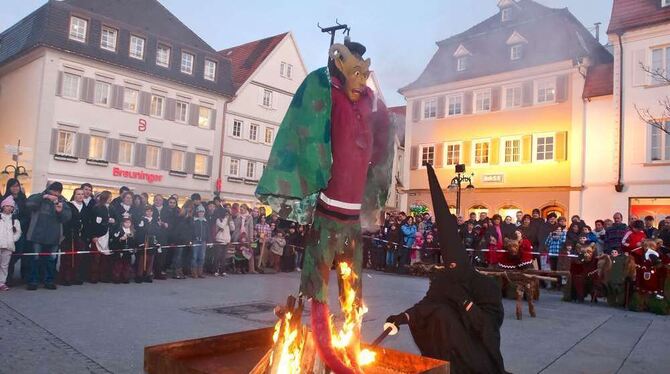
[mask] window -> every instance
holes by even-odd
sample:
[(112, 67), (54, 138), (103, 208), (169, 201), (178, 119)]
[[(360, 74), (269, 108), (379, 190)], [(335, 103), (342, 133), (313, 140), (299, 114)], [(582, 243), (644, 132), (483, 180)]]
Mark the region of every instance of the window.
[(554, 160), (554, 146), (555, 140), (554, 135), (548, 135), (544, 136), (537, 136), (535, 139), (536, 143), (535, 148), (535, 161), (547, 161)]
[(156, 64), (160, 66), (168, 68), (169, 66), (170, 60), (171, 48), (167, 46), (162, 44), (158, 44), (156, 54)]
[(101, 32), (100, 48), (103, 49), (114, 52), (116, 51), (116, 46), (118, 31), (115, 29), (109, 27), (103, 26)]
[(450, 165), (455, 165), (460, 163), (460, 158), (461, 160), (460, 153), (461, 147), (460, 143), (453, 143), (451, 144), (446, 144), (446, 150), (445, 165), (449, 166)]
[(490, 111), (491, 107), (491, 93), (490, 89), (485, 91), (477, 92), (475, 96), (475, 104), (476, 112), (485, 112)]
[(150, 115), (153, 116), (162, 118), (163, 117), (165, 98), (162, 96), (154, 95), (153, 94), (151, 98)]
[(241, 138), (242, 136), (242, 121), (236, 120), (234, 120), (232, 130), (232, 136), (237, 138)]
[(124, 96), (123, 109), (129, 111), (133, 112), (137, 112), (138, 108), (138, 101), (139, 91), (134, 89), (128, 88), (124, 88)]
[(464, 71), (467, 69), (468, 61), (466, 56), (462, 56), (464, 57), (459, 57), (457, 60), (457, 71)]
[(670, 77), (670, 47), (666, 47), (662, 48), (658, 48), (652, 49), (651, 72), (658, 73), (652, 76), (652, 84), (666, 84), (667, 80), (662, 77)]
[(127, 141), (119, 141), (119, 146), (118, 163), (125, 165), (133, 165), (133, 153), (134, 143)]
[(280, 76), (290, 79), (292, 78), (292, 71), (293, 67), (292, 65), (285, 62), (281, 62), (280, 67)]
[(195, 154), (195, 163), (194, 174), (203, 175), (208, 175), (208, 156), (204, 154)]
[(160, 147), (151, 145), (146, 145), (146, 168), (151, 169), (160, 169)]
[(555, 79), (548, 79), (546, 80), (541, 80), (536, 82), (537, 92), (537, 96), (536, 103), (543, 103), (554, 102), (555, 98), (556, 85), (555, 84)]
[(131, 34), (130, 41), (129, 56), (133, 58), (142, 60), (143, 59), (145, 39)]
[(88, 159), (95, 160), (104, 160), (106, 139), (101, 136), (90, 136)]
[(450, 96), (448, 99), (448, 114), (449, 116), (458, 115), (462, 114), (462, 102), (463, 98), (461, 94), (456, 96)]
[(200, 106), (199, 108), (198, 127), (205, 129), (210, 129), (211, 127), (212, 109), (206, 107)]
[(193, 71), (194, 55), (189, 53), (183, 52), (182, 51), (181, 60), (181, 72), (187, 74), (192, 74)]
[(662, 0), (662, 7), (665, 7), (670, 6), (670, 0)]
[(503, 144), (504, 158), (503, 156), (504, 163), (517, 163), (520, 161), (521, 153), (521, 139), (516, 138), (514, 139), (507, 139), (503, 140)]
[(429, 145), (427, 146), (422, 146), (421, 149), (421, 162), (420, 166), (424, 166), (428, 164), (434, 165), (435, 155), (435, 146), (433, 145)]
[(425, 119), (436, 118), (437, 116), (437, 98), (430, 98), (423, 101), (424, 108), (423, 109), (423, 118)]
[(87, 20), (78, 17), (72, 16), (70, 19), (69, 39), (81, 42), (86, 42), (87, 24)]
[(171, 160), (170, 169), (174, 171), (176, 171), (183, 172), (185, 168), (184, 166), (185, 156), (185, 152), (180, 150), (172, 150), (171, 155)]
[(522, 44), (517, 44), (510, 47), (510, 59), (513, 60), (519, 60), (522, 56)]
[(229, 175), (234, 176), (238, 176), (239, 174), (239, 159), (230, 159), (229, 170)]
[(474, 164), (478, 165), (487, 164), (489, 163), (489, 157), (490, 141), (480, 141), (474, 143), (473, 149), (474, 153)]
[(110, 102), (109, 101), (111, 85), (109, 83), (101, 81), (95, 81), (94, 103), (99, 105), (108, 106)]
[(253, 141), (257, 141), (258, 139), (258, 125), (256, 124), (250, 124), (249, 129), (249, 137), (248, 135), (249, 140)]
[(286, 73), (286, 77), (290, 79), (292, 78), (292, 73), (293, 67), (290, 63), (289, 65), (288, 63)]
[(274, 136), (274, 129), (269, 127), (265, 129), (265, 138), (264, 140), (266, 144), (272, 144)]
[(79, 100), (79, 93), (80, 83), (81, 77), (77, 75), (68, 73), (63, 73), (62, 92), (62, 96), (68, 98), (75, 99)]
[[(652, 127), (651, 138), (651, 161), (670, 161), (670, 134), (665, 133), (660, 129), (656, 127)], [(670, 121), (666, 121), (665, 125), (667, 129), (670, 125)]]
[(511, 18), (512, 9), (508, 7), (509, 8), (503, 8), (501, 11), (501, 21), (504, 22), (509, 21)]
[(522, 103), (522, 88), (519, 84), (519, 86), (505, 87), (505, 108), (511, 108), (520, 107)]
[(188, 109), (189, 105), (187, 102), (181, 101), (176, 101), (175, 120), (178, 122), (182, 123), (186, 123), (188, 118)]
[(214, 81), (216, 76), (216, 72), (217, 64), (215, 61), (209, 60), (205, 60), (204, 78), (207, 80)]
[(264, 89), (262, 101), (262, 105), (266, 107), (271, 108), (272, 106), (273, 92), (269, 90), (265, 89)]
[(246, 176), (246, 178), (253, 179), (255, 179), (255, 173), (256, 167), (255, 162), (251, 161), (247, 161)]
[(56, 154), (70, 156), (74, 156), (74, 145), (75, 133), (69, 131), (59, 130), (58, 133), (57, 145), (56, 150)]

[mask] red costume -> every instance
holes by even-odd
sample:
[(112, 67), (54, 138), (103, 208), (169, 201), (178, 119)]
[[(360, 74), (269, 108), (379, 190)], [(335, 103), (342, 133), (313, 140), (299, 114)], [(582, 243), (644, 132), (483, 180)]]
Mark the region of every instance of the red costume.
[(522, 239), (519, 244), (518, 252), (515, 254), (512, 252), (508, 251), (504, 253), (500, 253), (498, 265), (504, 269), (522, 269), (532, 265), (533, 259), (532, 253), (533, 249), (531, 242), (527, 239)]

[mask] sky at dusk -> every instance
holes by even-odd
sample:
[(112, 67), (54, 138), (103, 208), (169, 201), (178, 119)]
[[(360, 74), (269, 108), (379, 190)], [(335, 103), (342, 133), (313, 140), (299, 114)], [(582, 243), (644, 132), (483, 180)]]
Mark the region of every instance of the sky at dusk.
[[(333, 25), (336, 19), (351, 26), (351, 39), (366, 44), (372, 64), (389, 105), (404, 105), (404, 99), (396, 90), (416, 79), (437, 49), (435, 42), (461, 32), (498, 12), (497, 0), (443, 0), (397, 1), (365, 0), (361, 1), (343, 0), (279, 0), (271, 1), (249, 0), (242, 1), (216, 0), (160, 0), (166, 7), (214, 48), (218, 50), (292, 30), (308, 71), (325, 65), (329, 38), (317, 28), (317, 21), (322, 25)], [(541, 4), (554, 8), (568, 8), (588, 29), (596, 22), (601, 22), (601, 42), (606, 43), (605, 31), (611, 14), (612, 0), (536, 0)], [(46, 0), (2, 0), (3, 9), (0, 13), (0, 29), (4, 30), (43, 4)]]

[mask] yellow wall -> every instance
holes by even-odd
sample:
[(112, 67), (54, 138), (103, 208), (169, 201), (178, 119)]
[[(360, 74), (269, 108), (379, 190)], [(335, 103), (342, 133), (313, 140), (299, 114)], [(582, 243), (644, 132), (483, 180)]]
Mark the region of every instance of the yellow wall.
[[(474, 166), (471, 159), (466, 168), (468, 173), (475, 172), (473, 183), (477, 188), (541, 187), (570, 186), (570, 166), (567, 151), (571, 145), (568, 141), (572, 118), (571, 101), (569, 97), (565, 102), (527, 107), (510, 110), (501, 110), (488, 113), (457, 116), (434, 120), (424, 120), (410, 124), (412, 133), (412, 146), (424, 144), (458, 141), (468, 141), (487, 138), (494, 139), (509, 136), (528, 136), (540, 133), (566, 132), (566, 161), (529, 162), (511, 165), (507, 165), (499, 163), (486, 166)], [(428, 188), (425, 170), (416, 168), (410, 172), (410, 190)], [(445, 188), (455, 174), (453, 165), (436, 169), (441, 183)], [(483, 183), (481, 177), (485, 174), (504, 174), (503, 183)], [(531, 142), (532, 161), (534, 159), (534, 149), (532, 145), (532, 138), (528, 138)], [(463, 155), (466, 160), (473, 157)], [(421, 156), (419, 150), (419, 161)]]

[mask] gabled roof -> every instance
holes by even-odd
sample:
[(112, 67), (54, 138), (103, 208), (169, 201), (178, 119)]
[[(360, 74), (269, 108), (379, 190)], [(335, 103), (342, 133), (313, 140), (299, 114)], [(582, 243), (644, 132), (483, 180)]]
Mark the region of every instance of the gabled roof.
[(240, 45), (222, 50), (218, 52), (219, 56), (229, 59), (232, 64), (232, 81), (237, 91), (249, 78), (274, 49), (288, 34), (288, 31), (280, 34)]
[[(156, 0), (70, 0), (60, 1), (50, 0), (45, 4), (0, 34), (0, 65), (6, 64), (39, 47), (47, 47), (127, 69), (132, 71), (227, 96), (231, 96), (235, 93), (230, 77), (230, 60), (219, 58), (215, 50), (194, 33)], [(68, 39), (70, 16), (75, 15), (88, 20), (87, 39), (85, 43), (75, 41)], [(118, 29), (117, 44), (117, 52), (110, 52), (100, 48), (100, 33), (103, 25)], [(131, 59), (127, 53), (131, 33), (146, 38), (144, 60)], [(171, 49), (170, 68), (165, 68), (155, 65), (156, 47), (159, 42), (170, 44)], [(180, 73), (180, 58), (182, 49), (196, 56), (192, 75)], [(204, 80), (204, 59), (210, 59), (217, 62), (216, 81)]]
[(610, 21), (607, 34), (622, 32), (631, 29), (665, 23), (670, 23), (670, 6), (662, 7), (661, 0), (614, 0)]
[(613, 63), (609, 63), (605, 64), (599, 64), (588, 68), (582, 97), (586, 99), (601, 96), (612, 95), (613, 91)]
[[(418, 79), (400, 90), (401, 94), (408, 90), (460, 81), (562, 61), (578, 59), (587, 55), (596, 63), (609, 62), (613, 59), (610, 54), (567, 9), (552, 9), (539, 4), (531, 0), (519, 0), (513, 10), (514, 14), (511, 20), (505, 22), (501, 21), (500, 13), (495, 14), (482, 22), (461, 33), (444, 40), (437, 42), (438, 49)], [(506, 43), (515, 31), (526, 38), (528, 43), (524, 45), (523, 58), (511, 61), (509, 47)], [(457, 60), (453, 54), (461, 45), (472, 54), (467, 69), (463, 71), (457, 71)]]

